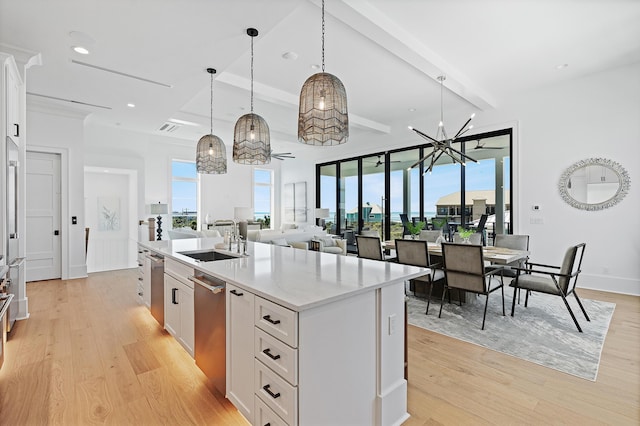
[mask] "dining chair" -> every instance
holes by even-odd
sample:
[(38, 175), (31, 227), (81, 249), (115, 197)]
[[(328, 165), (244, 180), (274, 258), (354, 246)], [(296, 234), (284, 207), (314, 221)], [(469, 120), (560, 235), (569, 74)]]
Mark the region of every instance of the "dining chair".
[(433, 243), (437, 242), (438, 238), (442, 237), (442, 229), (438, 229), (440, 230), (422, 230), (419, 235), (418, 239)]
[(379, 237), (359, 235), (356, 236), (356, 241), (358, 257), (363, 258), (377, 260), (385, 260), (383, 254), (381, 241)]
[(570, 247), (566, 250), (561, 266), (555, 266), (530, 262), (527, 263), (527, 268), (517, 268), (516, 278), (510, 284), (514, 289), (514, 297), (512, 303), (512, 307), (511, 316), (514, 316), (515, 308), (515, 300), (516, 292), (521, 289), (528, 290), (525, 299), (525, 308), (528, 307), (529, 292), (539, 292), (561, 297), (575, 324), (579, 332), (583, 332), (567, 300), (569, 294), (573, 294), (587, 321), (591, 321), (583, 306), (576, 292), (576, 285), (578, 277), (581, 271), (581, 265), (586, 244), (581, 243)]
[(434, 282), (444, 279), (444, 273), (441, 268), (441, 264), (432, 264), (428, 249), (428, 242), (424, 240), (413, 240), (395, 239), (397, 262), (403, 264), (422, 267), (429, 268), (428, 273), (422, 276), (410, 280), (409, 289), (416, 294), (416, 286), (417, 282), (425, 283), (429, 285), (429, 289), (426, 310), (425, 314), (428, 314)]
[(505, 315), (504, 300), (504, 289), (502, 275), (499, 269), (487, 271), (484, 266), (483, 249), (481, 245), (462, 244), (452, 243), (443, 243), (442, 248), (443, 259), (445, 275), (445, 287), (442, 298), (439, 316), (441, 318), (445, 295), (452, 289), (469, 292), (486, 296), (482, 325), (482, 330), (484, 330), (489, 295), (500, 288), (502, 295), (502, 300), (503, 316)]
[[(497, 234), (494, 238), (494, 247), (506, 248), (515, 250), (528, 251), (529, 249), (529, 235), (501, 234)], [(512, 278), (510, 279), (516, 278), (517, 270), (512, 268), (525, 268), (528, 256), (517, 261), (505, 264), (494, 264), (487, 266), (487, 269), (496, 269), (503, 268), (503, 277)], [(518, 292), (518, 303), (520, 303), (520, 292)]]
[(409, 223), (408, 214), (402, 213), (398, 216), (400, 216), (401, 222), (403, 226), (403, 236), (406, 235), (410, 235), (410, 232), (407, 226), (408, 221)]
[[(498, 234), (497, 234), (494, 241), (494, 247), (506, 248), (515, 250), (528, 251), (529, 249), (529, 242), (530, 238), (529, 235)], [(515, 267), (524, 268), (528, 259), (528, 256), (515, 262), (509, 263), (505, 265), (491, 265), (494, 267), (504, 267), (503, 276), (514, 278), (518, 274), (516, 270), (511, 269), (511, 267)]]
[(471, 228), (475, 230), (477, 234), (481, 235), (482, 245), (486, 245), (486, 233), (485, 228), (488, 217), (488, 214), (482, 214), (479, 220), (478, 225)]
[(364, 236), (375, 237), (379, 239), (380, 239), (380, 234), (378, 230), (363, 230), (361, 231), (360, 231), (359, 235)]

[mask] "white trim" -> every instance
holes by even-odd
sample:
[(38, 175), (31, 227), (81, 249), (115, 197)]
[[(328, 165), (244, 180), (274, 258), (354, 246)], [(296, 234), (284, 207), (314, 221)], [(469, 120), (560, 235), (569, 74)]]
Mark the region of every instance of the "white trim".
[[(72, 276), (69, 275), (69, 223), (64, 218), (69, 218), (69, 197), (68, 193), (69, 177), (69, 150), (66, 148), (31, 145), (27, 145), (26, 152), (40, 152), (60, 155), (60, 178), (61, 182), (60, 195), (61, 238), (61, 279), (65, 279), (82, 277), (86, 277), (86, 263), (84, 267), (84, 273), (79, 276), (74, 275)], [(78, 270), (78, 266), (74, 266), (74, 270)]]

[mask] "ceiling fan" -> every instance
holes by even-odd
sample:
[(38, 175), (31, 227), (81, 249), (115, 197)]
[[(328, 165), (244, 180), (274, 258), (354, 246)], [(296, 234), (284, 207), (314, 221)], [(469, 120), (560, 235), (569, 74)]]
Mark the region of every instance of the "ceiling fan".
[[(376, 162), (375, 163), (374, 167), (378, 167), (386, 163), (382, 160), (382, 155), (377, 155), (378, 158)], [(398, 160), (393, 160), (389, 162), (392, 163), (398, 163), (402, 161)]]
[(506, 147), (487, 146), (485, 146), (486, 142), (485, 142), (481, 144), (479, 139), (476, 142), (476, 146), (472, 149), (502, 149)]
[(272, 150), (271, 149), (270, 155), (272, 159), (283, 160), (288, 158), (292, 159), (297, 157), (293, 156), (291, 152), (285, 152), (277, 153)]

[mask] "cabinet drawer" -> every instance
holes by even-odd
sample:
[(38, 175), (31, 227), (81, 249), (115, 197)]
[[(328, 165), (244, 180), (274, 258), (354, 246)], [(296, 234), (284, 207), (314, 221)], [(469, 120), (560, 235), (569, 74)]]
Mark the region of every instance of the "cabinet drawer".
[(298, 395), (297, 388), (292, 386), (259, 361), (255, 359), (255, 392), (257, 396), (289, 425), (297, 424), (298, 412)]
[(287, 423), (282, 419), (262, 401), (259, 397), (255, 396), (255, 405), (254, 409), (255, 415), (255, 420), (254, 424), (257, 426), (287, 426)]
[(189, 277), (194, 275), (194, 271), (193, 267), (188, 266), (169, 258), (165, 258), (164, 265), (164, 269), (165, 273), (169, 274), (174, 278), (181, 281), (189, 287), (193, 289), (193, 282), (189, 280)]
[(254, 316), (255, 325), (280, 340), (293, 347), (297, 347), (298, 342), (297, 327), (297, 313), (281, 306), (256, 296), (255, 307), (255, 318)]
[(295, 386), (297, 385), (298, 359), (297, 349), (292, 348), (260, 329), (256, 328), (254, 336), (255, 340), (255, 344), (254, 349), (255, 357), (290, 383)]

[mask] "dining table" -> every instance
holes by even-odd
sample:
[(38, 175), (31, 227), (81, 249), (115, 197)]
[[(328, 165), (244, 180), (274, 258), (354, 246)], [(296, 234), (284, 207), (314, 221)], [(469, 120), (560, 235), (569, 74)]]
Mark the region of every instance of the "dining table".
[[(483, 256), (485, 261), (488, 261), (494, 264), (509, 264), (528, 257), (529, 251), (511, 249), (507, 248), (490, 246), (483, 246)], [(428, 242), (428, 250), (430, 255), (435, 256), (442, 257), (442, 246), (437, 243)], [(386, 250), (395, 250), (395, 240), (389, 240), (383, 242), (383, 248)]]

